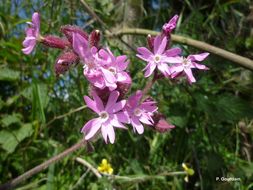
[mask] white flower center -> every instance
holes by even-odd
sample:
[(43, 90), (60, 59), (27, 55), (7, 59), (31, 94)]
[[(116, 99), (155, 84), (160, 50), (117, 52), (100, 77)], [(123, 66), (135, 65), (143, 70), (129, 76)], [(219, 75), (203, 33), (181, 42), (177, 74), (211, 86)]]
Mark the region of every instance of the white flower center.
[(109, 67), (108, 71), (109, 70), (112, 74), (113, 72), (113, 76), (114, 75), (117, 73), (115, 68), (113, 67)]
[(154, 61), (157, 63), (159, 63), (161, 60), (161, 56), (159, 55), (155, 55), (154, 57)]
[(103, 111), (99, 113), (99, 115), (102, 120), (102, 121), (106, 121), (109, 117), (109, 114), (105, 111)]
[(137, 107), (134, 111), (134, 115), (136, 116), (140, 116), (142, 112), (142, 110), (138, 108)]
[(183, 58), (183, 59), (182, 63), (185, 68), (189, 68), (191, 64), (191, 61), (186, 58)]

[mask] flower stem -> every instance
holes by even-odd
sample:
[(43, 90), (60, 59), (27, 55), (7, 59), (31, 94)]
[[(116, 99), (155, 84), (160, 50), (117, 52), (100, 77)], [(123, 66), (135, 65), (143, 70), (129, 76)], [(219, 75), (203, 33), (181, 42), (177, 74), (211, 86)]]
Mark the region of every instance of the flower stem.
[(64, 158), (68, 155), (82, 147), (86, 144), (86, 141), (82, 140), (81, 141), (75, 144), (61, 153), (55, 156), (41, 164), (35, 167), (21, 175), (14, 179), (2, 185), (0, 185), (0, 190), (5, 190), (12, 189), (25, 180), (40, 172), (45, 169), (51, 164), (56, 162)]

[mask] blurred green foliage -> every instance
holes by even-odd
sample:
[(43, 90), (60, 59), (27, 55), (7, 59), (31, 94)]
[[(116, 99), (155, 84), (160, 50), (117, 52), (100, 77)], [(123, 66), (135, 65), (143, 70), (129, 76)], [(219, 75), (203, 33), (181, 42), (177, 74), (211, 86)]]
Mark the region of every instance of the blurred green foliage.
[[(184, 80), (178, 81), (161, 80), (153, 86), (150, 93), (158, 102), (160, 111), (177, 127), (169, 133), (160, 134), (146, 127), (144, 135), (133, 134), (132, 129), (128, 131), (117, 130), (115, 145), (106, 145), (101, 139), (93, 144), (95, 151), (90, 153), (82, 149), (21, 184), (19, 190), (30, 189), (87, 189), (158, 189), (238, 189), (249, 190), (253, 188), (253, 148), (252, 144), (253, 132), (253, 94), (252, 87), (253, 81), (252, 72), (219, 57), (211, 55), (205, 62), (210, 68), (209, 72), (202, 73), (196, 71), (197, 83), (190, 87)], [(34, 54), (27, 56), (23, 55), (21, 51), (24, 36), (25, 22), (29, 21), (34, 10), (41, 13), (42, 34), (62, 35), (58, 32), (61, 25), (70, 24), (78, 25), (89, 32), (93, 29), (104, 30), (86, 12), (81, 3), (76, 0), (45, 0), (41, 1), (33, 0), (28, 1), (8, 0), (0, 2), (0, 86), (1, 90), (0, 105), (0, 183), (4, 183), (62, 151), (82, 138), (80, 130), (86, 121), (93, 117), (90, 111), (86, 109), (69, 115), (60, 119), (55, 119), (56, 116), (64, 114), (74, 109), (84, 105), (83, 96), (88, 94), (88, 84), (82, 74), (82, 68), (78, 65), (63, 76), (56, 78), (53, 72), (54, 62), (61, 51), (48, 49), (42, 46), (37, 46)], [(114, 31), (125, 26), (132, 27), (140, 27), (155, 30), (159, 30), (164, 23), (175, 14), (179, 13), (180, 17), (176, 33), (206, 42), (234, 52), (252, 59), (252, 36), (250, 36), (250, 23), (246, 19), (250, 12), (250, 0), (218, 0), (214, 1), (194, 0), (176, 1), (154, 0), (145, 1), (141, 0), (104, 0), (98, 1), (88, 0), (89, 4), (103, 21)], [(74, 161), (74, 155), (82, 157), (95, 166), (99, 164), (103, 158), (107, 158), (112, 165), (116, 174), (124, 176), (136, 176), (142, 180), (119, 181), (103, 178), (98, 180), (91, 172), (85, 173), (87, 169)], [(143, 77), (142, 69), (145, 64), (136, 58), (135, 54), (115, 39), (110, 39), (105, 36), (102, 43), (108, 45), (118, 54), (126, 53), (131, 61), (130, 71), (133, 78), (132, 92), (143, 87), (146, 81)], [(154, 177), (159, 174), (174, 171), (182, 171), (181, 163), (188, 163), (195, 171), (195, 175), (189, 178), (189, 183), (184, 183), (183, 176), (161, 177)], [(123, 37), (133, 48), (146, 45), (145, 37), (140, 36)], [(239, 177), (241, 182), (222, 182), (216, 181), (216, 177)], [(201, 51), (181, 44), (172, 44), (184, 49), (185, 54), (201, 52)], [(82, 175), (84, 176), (80, 184), (75, 185)]]

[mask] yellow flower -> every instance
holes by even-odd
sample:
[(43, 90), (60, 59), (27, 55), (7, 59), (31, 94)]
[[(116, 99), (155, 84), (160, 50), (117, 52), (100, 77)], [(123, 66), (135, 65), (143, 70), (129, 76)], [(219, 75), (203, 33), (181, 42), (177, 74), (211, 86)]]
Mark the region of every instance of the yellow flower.
[(110, 163), (108, 163), (107, 159), (103, 159), (101, 163), (98, 168), (97, 168), (99, 172), (108, 174), (112, 174), (113, 172), (113, 168), (112, 168)]
[(189, 182), (189, 180), (188, 176), (190, 176), (194, 175), (195, 172), (194, 171), (192, 168), (188, 168), (186, 164), (184, 163), (182, 163), (182, 166), (184, 170), (186, 173), (186, 177), (183, 179), (187, 182)]

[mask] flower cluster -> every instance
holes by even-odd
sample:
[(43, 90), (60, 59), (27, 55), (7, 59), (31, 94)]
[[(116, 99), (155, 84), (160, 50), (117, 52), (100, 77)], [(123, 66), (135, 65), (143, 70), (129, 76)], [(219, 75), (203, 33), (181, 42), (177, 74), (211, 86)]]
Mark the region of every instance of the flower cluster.
[(182, 56), (180, 56), (181, 52), (182, 52), (180, 48), (169, 48), (170, 36), (171, 31), (176, 27), (178, 17), (176, 14), (168, 23), (164, 24), (163, 29), (161, 34), (155, 37), (148, 36), (148, 42), (149, 48), (144, 47), (140, 47), (137, 49), (138, 53), (137, 56), (148, 63), (146, 67), (144, 68), (145, 72), (145, 77), (149, 77), (157, 68), (166, 78), (173, 78), (181, 76), (185, 74), (190, 84), (196, 81), (192, 73), (193, 68), (204, 70), (208, 70), (208, 68), (204, 65), (199, 64), (196, 62), (203, 61), (210, 53), (205, 53), (194, 55), (190, 55), (186, 58)]
[[(48, 47), (61, 49), (63, 51), (56, 60), (54, 68), (56, 76), (63, 74), (70, 69), (72, 65), (78, 64), (82, 65), (84, 77), (89, 81), (90, 87), (90, 95), (92, 99), (88, 96), (84, 96), (84, 100), (87, 106), (98, 115), (86, 123), (80, 131), (85, 134), (85, 139), (90, 140), (101, 131), (102, 136), (106, 142), (115, 143), (115, 128), (127, 129), (126, 125), (132, 125), (134, 131), (141, 135), (144, 131), (144, 125), (148, 125), (157, 131), (162, 132), (171, 130), (174, 126), (166, 121), (166, 117), (158, 111), (157, 103), (151, 97), (147, 97), (146, 92), (138, 90), (127, 98), (127, 94), (129, 91), (132, 81), (127, 68), (130, 63), (126, 55), (115, 56), (109, 48), (103, 48), (100, 44), (100, 30), (94, 30), (89, 34), (85, 32), (79, 27), (70, 25), (62, 26), (60, 30), (65, 37), (60, 37), (49, 35), (40, 35), (40, 18), (38, 13), (34, 13), (29, 27), (26, 31), (26, 37), (23, 43), (24, 48), (21, 50), (26, 54), (30, 54), (33, 50), (37, 42), (39, 42)], [(179, 48), (170, 48), (170, 33), (176, 26), (178, 16), (176, 15), (167, 23), (163, 26), (161, 35), (155, 37), (148, 35), (148, 47), (139, 47), (137, 57), (147, 62), (147, 66), (144, 68), (145, 72), (145, 77), (150, 77), (155, 71), (154, 80), (156, 79), (159, 70), (165, 78), (175, 78), (186, 74), (187, 78), (190, 83), (195, 82), (191, 69), (194, 68), (205, 70), (209, 68), (196, 62), (204, 60), (208, 56), (208, 52), (196, 55), (190, 55), (186, 58), (180, 56), (183, 51)]]

